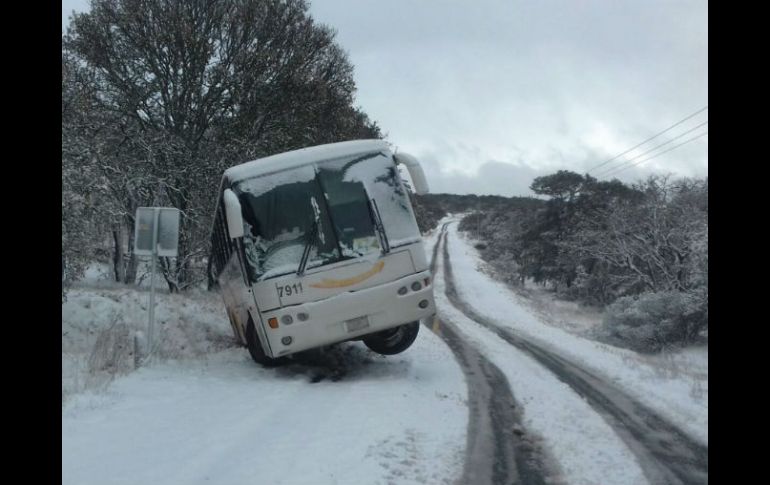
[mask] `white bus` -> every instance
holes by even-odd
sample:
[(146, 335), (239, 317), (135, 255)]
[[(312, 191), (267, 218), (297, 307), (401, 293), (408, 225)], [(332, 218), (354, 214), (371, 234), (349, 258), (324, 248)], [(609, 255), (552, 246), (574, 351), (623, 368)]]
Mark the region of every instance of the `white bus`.
[(255, 362), (264, 365), (275, 364), (280, 358), (301, 351), (350, 340), (360, 340), (372, 350), (387, 356), (405, 351), (416, 339), (420, 320), (435, 314), (431, 275), (414, 213), (396, 164), (402, 164), (408, 169), (416, 194), (428, 191), (424, 174), (418, 162), (408, 154), (393, 154), (383, 140), (359, 140), (318, 146), (279, 154), (226, 169), (220, 188), (213, 230), (209, 269), (212, 280), (218, 282), (235, 336), (248, 349)]

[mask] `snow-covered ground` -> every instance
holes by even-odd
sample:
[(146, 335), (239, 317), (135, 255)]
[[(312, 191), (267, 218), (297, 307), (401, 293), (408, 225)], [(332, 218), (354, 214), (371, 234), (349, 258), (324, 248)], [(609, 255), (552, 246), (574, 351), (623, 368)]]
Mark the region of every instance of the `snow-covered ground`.
[[(577, 336), (591, 339), (595, 334), (596, 329), (602, 322), (604, 311), (600, 308), (558, 298), (553, 291), (527, 279), (523, 287), (515, 287), (509, 288), (519, 297), (515, 301), (538, 319), (541, 323), (560, 328)], [(700, 395), (699, 387), (708, 376), (708, 346), (695, 346), (686, 349), (662, 352), (658, 354), (629, 353), (623, 356), (630, 364), (641, 363), (654, 367), (657, 374), (670, 376), (685, 375), (692, 376), (693, 394)], [(498, 280), (495, 269), (477, 256), (478, 270)], [(459, 233), (468, 246), (474, 246), (477, 242), (467, 233)]]
[[(114, 282), (114, 270), (111, 263), (94, 261), (85, 267), (82, 277), (75, 283), (74, 287), (101, 288), (122, 288), (126, 285)], [(146, 289), (150, 289), (151, 279), (151, 266), (149, 258), (143, 256), (138, 259), (136, 274), (136, 283), (132, 286)], [(168, 292), (168, 287), (158, 268), (156, 269), (155, 282), (156, 291), (163, 292)], [(205, 290), (207, 286), (205, 280), (197, 284), (196, 289)], [(205, 266), (205, 263), (199, 262), (197, 264)]]
[[(128, 288), (105, 281), (94, 268), (87, 273), (88, 281), (70, 291), (62, 308), (62, 467), (64, 484), (192, 483), (375, 484), (454, 483), (462, 475), (467, 436), (468, 410), (466, 378), (445, 342), (423, 327), (414, 345), (400, 356), (382, 357), (357, 342), (338, 345), (324, 356), (269, 370), (254, 364), (246, 350), (236, 345), (219, 294), (195, 290), (182, 295), (157, 293), (156, 323), (161, 338), (156, 362), (136, 370), (133, 361), (133, 334), (146, 330), (148, 294), (145, 289)], [(708, 440), (707, 350), (697, 349), (661, 356), (644, 356), (578, 336), (596, 317), (565, 304), (546, 308), (514, 292), (487, 275), (478, 253), (450, 224), (448, 242), (458, 295), (479, 313), (607, 378), (705, 444)], [(539, 439), (558, 464), (564, 484), (647, 484), (638, 460), (607, 422), (580, 396), (540, 364), (454, 308), (444, 294), (443, 270), (439, 263), (434, 280), (439, 316), (503, 372), (521, 409), (523, 426)], [(429, 258), (439, 235), (438, 228), (425, 238)], [(572, 316), (583, 321), (571, 327)]]
[[(149, 293), (131, 288), (104, 282), (100, 287), (78, 287), (68, 291), (67, 300), (62, 306), (62, 401), (65, 402), (70, 395), (86, 390), (102, 389), (116, 376), (126, 374), (134, 369), (134, 349), (133, 334), (147, 331)], [(159, 292), (156, 296), (155, 318), (158, 335), (158, 357), (163, 358), (197, 358), (235, 345), (221, 298), (218, 294), (192, 290), (184, 295)]]
[(399, 356), (383, 357), (369, 351), (360, 343), (341, 344), (327, 355), (346, 369), (339, 380), (327, 379), (316, 382), (328, 369), (310, 362), (266, 370), (254, 364), (246, 350), (235, 346), (219, 295), (202, 292), (183, 295), (158, 294), (156, 315), (162, 343), (158, 362), (134, 371), (126, 346), (133, 331), (145, 329), (147, 293), (125, 288), (79, 288), (70, 291), (62, 309), (63, 408), (62, 413), (62, 475), (64, 484), (174, 484), (219, 483), (321, 484), (452, 483), (462, 472), (468, 417), (465, 382), (461, 369), (441, 340), (423, 327), (414, 346)]
[(542, 315), (532, 309), (532, 304), (506, 287), (503, 283), (493, 280), (483, 270), (485, 264), (472, 244), (457, 229), (457, 224), (450, 224), (448, 239), (449, 252), (455, 274), (460, 275), (455, 282), (460, 297), (479, 313), (564, 356), (609, 379), (626, 390), (629, 394), (678, 426), (699, 442), (708, 444), (708, 349), (695, 349), (651, 357), (583, 338), (543, 321)]
[[(589, 336), (602, 321), (604, 310), (593, 306), (584, 305), (577, 302), (564, 300), (556, 297), (553, 291), (538, 284), (529, 279), (523, 285), (512, 289), (523, 297), (518, 301), (524, 305), (544, 323), (559, 327), (578, 336)], [(495, 273), (489, 265), (485, 265), (483, 269), (495, 279)], [(473, 240), (468, 242), (473, 244)]]

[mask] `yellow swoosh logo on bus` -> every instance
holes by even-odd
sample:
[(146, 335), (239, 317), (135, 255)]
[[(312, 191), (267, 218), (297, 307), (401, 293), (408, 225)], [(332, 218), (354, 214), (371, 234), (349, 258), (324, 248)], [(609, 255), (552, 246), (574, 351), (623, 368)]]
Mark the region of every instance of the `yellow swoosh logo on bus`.
[(358, 275), (350, 278), (337, 280), (335, 279), (325, 279), (318, 283), (311, 284), (310, 286), (316, 288), (328, 289), (329, 288), (337, 288), (355, 285), (369, 278), (382, 271), (384, 265), (384, 261), (379, 261), (369, 270), (364, 273)]

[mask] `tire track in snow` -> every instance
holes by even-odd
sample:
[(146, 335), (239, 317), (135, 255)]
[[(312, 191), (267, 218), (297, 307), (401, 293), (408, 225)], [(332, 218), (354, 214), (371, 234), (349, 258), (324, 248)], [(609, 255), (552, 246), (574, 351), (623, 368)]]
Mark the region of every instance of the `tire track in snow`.
[[(506, 377), (499, 368), (461, 338), (447, 322), (435, 322), (431, 330), (444, 340), (452, 351), (466, 376), (468, 388), (468, 399), (469, 417), (465, 464), (460, 484), (508, 484), (536, 485), (556, 482), (548, 480), (549, 473), (545, 466), (546, 459), (543, 450), (521, 426), (521, 416)], [(437, 256), (445, 225), (433, 249), (431, 272), (435, 275)]]
[(628, 446), (638, 459), (648, 480), (653, 484), (708, 484), (708, 448), (692, 440), (647, 407), (639, 403), (615, 386), (578, 365), (515, 334), (510, 330), (479, 314), (460, 299), (455, 287), (447, 246), (447, 222), (442, 227), (434, 252), (434, 266), (440, 241), (443, 236), (443, 264), (446, 296), (455, 307), (469, 318), (485, 327), (513, 346), (527, 353), (548, 369), (580, 395), (598, 412)]

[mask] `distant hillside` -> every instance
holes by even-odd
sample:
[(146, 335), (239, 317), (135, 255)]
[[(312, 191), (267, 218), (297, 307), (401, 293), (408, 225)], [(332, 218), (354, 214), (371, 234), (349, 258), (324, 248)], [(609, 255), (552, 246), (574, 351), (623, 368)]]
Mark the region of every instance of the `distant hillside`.
[(412, 196), (415, 212), (420, 230), (424, 233), (434, 228), (440, 219), (449, 213), (458, 213), (472, 211), (490, 212), (535, 211), (539, 208), (544, 206), (545, 201), (529, 197), (507, 197), (492, 195), (480, 195), (472, 194), (468, 195), (448, 194), (428, 194)]

